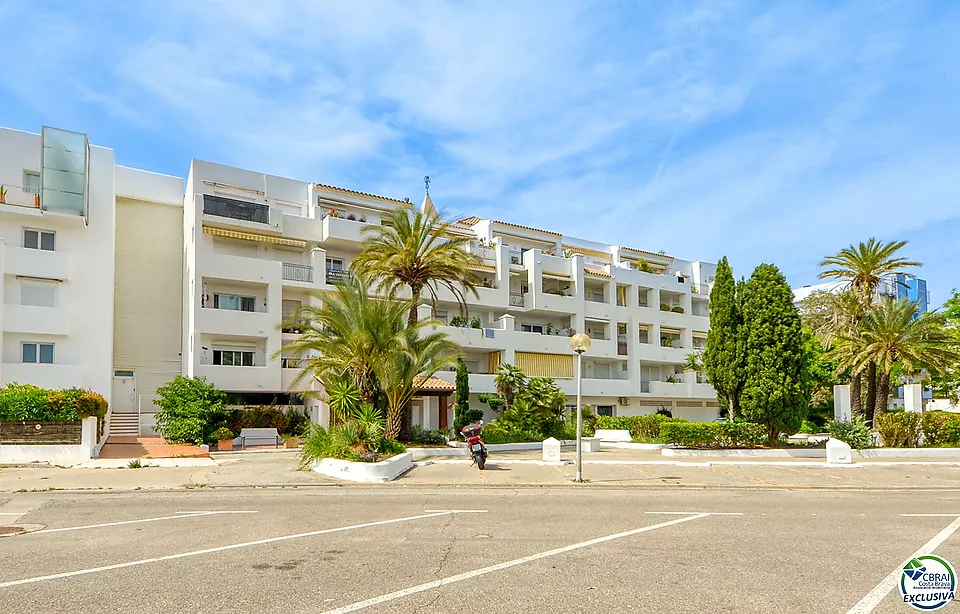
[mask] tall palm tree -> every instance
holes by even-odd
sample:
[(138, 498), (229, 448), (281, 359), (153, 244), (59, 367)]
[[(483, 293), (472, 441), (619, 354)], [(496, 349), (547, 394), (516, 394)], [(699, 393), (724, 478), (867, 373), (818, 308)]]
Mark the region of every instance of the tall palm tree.
[(423, 381), (445, 367), (455, 364), (459, 353), (459, 346), (448, 340), (443, 333), (424, 333), (419, 326), (415, 325), (406, 329), (396, 350), (387, 360), (377, 363), (376, 372), (383, 389), (387, 404), (386, 438), (395, 439), (401, 436), (407, 428), (407, 415), (412, 404), (413, 397), (417, 394)]
[(915, 374), (925, 369), (932, 372), (941, 372), (960, 361), (960, 347), (956, 338), (947, 327), (943, 315), (936, 313), (925, 313), (918, 315), (918, 305), (905, 300), (895, 301), (889, 300), (868, 311), (862, 319), (859, 332), (856, 336), (842, 336), (837, 344), (834, 353), (841, 362), (853, 368), (862, 368), (868, 361), (876, 364), (879, 375), (879, 391), (874, 407), (867, 407), (867, 422), (871, 422), (875, 413), (886, 411), (891, 370), (897, 365), (907, 374)]
[[(894, 241), (883, 243), (872, 237), (866, 243), (861, 242), (857, 245), (851, 245), (822, 260), (819, 266), (826, 267), (818, 276), (822, 279), (832, 278), (847, 281), (851, 289), (865, 297), (868, 302), (872, 301), (875, 294), (883, 279), (902, 272), (909, 267), (919, 267), (921, 263), (896, 256), (897, 252), (906, 245), (907, 241)], [(862, 368), (867, 377), (866, 406), (870, 412), (876, 403), (877, 388), (877, 365), (869, 360)]]
[(298, 339), (283, 349), (298, 355), (319, 354), (307, 358), (307, 366), (298, 374), (294, 384), (312, 376), (322, 382), (341, 377), (347, 377), (356, 388), (363, 403), (375, 403), (381, 388), (377, 378), (377, 370), (381, 362), (386, 361), (401, 343), (406, 327), (407, 303), (373, 298), (368, 292), (368, 284), (363, 276), (357, 276), (346, 280), (333, 291), (325, 293), (321, 307), (303, 306), (293, 317), (302, 331)]
[(360, 253), (352, 264), (353, 269), (376, 280), (378, 289), (389, 297), (396, 297), (401, 290), (408, 289), (412, 303), (407, 320), (411, 325), (417, 321), (417, 307), (425, 293), (436, 306), (438, 289), (443, 288), (450, 290), (465, 312), (466, 294), (472, 291), (475, 296), (480, 277), (470, 268), (481, 264), (480, 258), (464, 249), (470, 238), (451, 236), (449, 223), (443, 221), (436, 213), (396, 208), (385, 215), (380, 225), (367, 225), (362, 230), (365, 240)]
[[(801, 317), (805, 325), (810, 328), (825, 349), (830, 348), (842, 337), (856, 337), (859, 333), (860, 322), (870, 305), (861, 293), (848, 290), (836, 293), (830, 292), (814, 292), (801, 303)], [(860, 370), (852, 369), (850, 375), (851, 412), (855, 415), (863, 415), (862, 390), (862, 376)], [(843, 367), (840, 371), (845, 371), (848, 367)]]
[(506, 405), (506, 409), (509, 410), (517, 395), (525, 389), (527, 381), (526, 376), (521, 368), (510, 364), (500, 364), (494, 383), (499, 395), (504, 399)]

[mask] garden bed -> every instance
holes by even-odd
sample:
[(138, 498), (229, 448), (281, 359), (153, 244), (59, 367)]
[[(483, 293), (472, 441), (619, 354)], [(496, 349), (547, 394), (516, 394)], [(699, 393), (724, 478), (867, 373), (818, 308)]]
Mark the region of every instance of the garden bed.
[(409, 450), (385, 460), (373, 463), (352, 461), (332, 458), (324, 458), (313, 461), (310, 466), (312, 471), (325, 476), (347, 481), (362, 483), (381, 483), (391, 481), (410, 470), (414, 465), (412, 452)]

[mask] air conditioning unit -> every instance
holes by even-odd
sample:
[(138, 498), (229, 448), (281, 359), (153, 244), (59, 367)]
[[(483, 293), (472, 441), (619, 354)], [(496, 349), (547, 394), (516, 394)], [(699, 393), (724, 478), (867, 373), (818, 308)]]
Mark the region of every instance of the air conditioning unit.
[(622, 406), (628, 406), (630, 403), (630, 399), (627, 397), (619, 397), (618, 400), (618, 404)]

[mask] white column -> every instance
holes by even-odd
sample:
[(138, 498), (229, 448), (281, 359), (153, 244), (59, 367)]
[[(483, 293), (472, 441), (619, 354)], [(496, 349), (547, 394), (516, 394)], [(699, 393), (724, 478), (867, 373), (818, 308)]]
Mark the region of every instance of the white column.
[(922, 413), (923, 409), (922, 390), (922, 386), (919, 384), (908, 384), (903, 386), (904, 392), (904, 408), (906, 412)]
[(81, 441), (81, 445), (85, 458), (91, 459), (95, 457), (97, 440), (96, 438), (97, 432), (97, 417), (89, 417), (82, 420)]
[(850, 385), (834, 385), (834, 406), (835, 420), (842, 422), (850, 422), (851, 418), (851, 406)]

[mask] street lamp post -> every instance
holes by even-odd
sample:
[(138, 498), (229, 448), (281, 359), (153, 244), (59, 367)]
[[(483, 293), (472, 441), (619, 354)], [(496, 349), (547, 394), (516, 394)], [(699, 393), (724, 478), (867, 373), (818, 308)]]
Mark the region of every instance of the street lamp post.
[(581, 386), (582, 364), (582, 355), (590, 348), (591, 340), (589, 336), (585, 333), (577, 333), (571, 337), (570, 343), (571, 347), (577, 354), (576, 377), (577, 403), (576, 442), (576, 473), (575, 482), (583, 482), (582, 475), (582, 397)]

